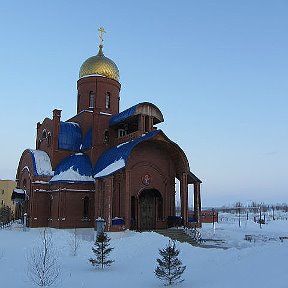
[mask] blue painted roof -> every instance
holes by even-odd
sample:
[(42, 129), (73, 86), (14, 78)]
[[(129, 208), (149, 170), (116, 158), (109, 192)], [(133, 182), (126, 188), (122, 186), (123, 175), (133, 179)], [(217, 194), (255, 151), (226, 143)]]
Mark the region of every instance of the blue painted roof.
[[(161, 130), (154, 130), (142, 136), (131, 141), (106, 150), (98, 159), (94, 168), (93, 173), (94, 176), (106, 168), (110, 165), (121, 159), (125, 160), (125, 165), (127, 165), (128, 158), (131, 152), (135, 146), (141, 142), (149, 139), (153, 137), (161, 132)], [(121, 169), (119, 169), (109, 173), (111, 174), (115, 173), (117, 171)], [(108, 174), (104, 176), (108, 176), (110, 174)]]
[(90, 128), (84, 137), (83, 142), (81, 149), (82, 150), (90, 149), (92, 146), (92, 128)]
[(67, 157), (58, 164), (55, 170), (54, 175), (50, 181), (51, 182), (94, 182), (94, 179), (92, 177), (92, 166), (89, 158), (87, 155), (80, 153), (76, 153), (78, 154), (71, 155)]
[(60, 125), (60, 129), (59, 133), (58, 144), (60, 149), (75, 151), (79, 151), (82, 143), (82, 134), (81, 129), (78, 123), (70, 122), (62, 122), (61, 120)]
[(121, 112), (120, 113), (113, 116), (111, 118), (109, 122), (109, 125), (112, 126), (123, 121), (128, 118), (134, 115), (135, 115), (136, 109), (138, 105), (139, 104), (137, 104)]

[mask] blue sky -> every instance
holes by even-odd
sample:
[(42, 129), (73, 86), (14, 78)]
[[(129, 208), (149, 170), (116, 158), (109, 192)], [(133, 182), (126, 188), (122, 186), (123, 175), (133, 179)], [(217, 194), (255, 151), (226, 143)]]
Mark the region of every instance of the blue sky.
[(202, 190), (203, 205), (219, 205), (239, 201), (288, 202), (288, 131), (287, 127), (288, 119), (288, 60), (287, 56), (288, 4), (287, 0), (199, 1), (192, 0), (178, 1), (91, 1), (29, 1), (10, 1), (0, 3), (1, 59), (1, 105), (0, 124), (2, 135), (0, 143), (0, 179), (13, 179), (21, 153), (27, 148), (35, 148), (36, 123), (52, 116), (53, 108), (63, 109), (62, 119), (66, 120), (76, 113), (76, 84), (80, 67), (84, 60), (98, 52), (98, 27), (104, 26), (107, 32), (104, 36), (104, 54), (118, 64), (121, 80), (121, 110), (143, 101), (148, 101), (157, 105), (164, 115), (165, 122), (159, 126), (173, 141), (180, 145), (187, 154), (191, 170), (203, 181)]

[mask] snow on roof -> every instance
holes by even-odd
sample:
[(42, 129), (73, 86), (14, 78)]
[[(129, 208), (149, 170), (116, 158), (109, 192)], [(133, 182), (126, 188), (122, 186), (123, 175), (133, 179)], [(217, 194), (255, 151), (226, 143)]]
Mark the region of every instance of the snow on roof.
[(28, 194), (27, 196), (26, 191), (20, 188), (15, 188), (15, 190), (14, 188), (11, 196), (11, 200), (15, 202), (16, 203), (23, 203), (24, 200), (28, 198)]
[(54, 175), (51, 164), (50, 159), (47, 153), (41, 150), (33, 150), (31, 149), (29, 150), (32, 155), (34, 170), (34, 174), (38, 176), (52, 176)]
[(119, 170), (125, 167), (125, 163), (124, 159), (120, 158), (122, 159), (117, 160), (109, 165), (99, 172), (95, 174), (94, 178), (98, 178), (102, 177), (107, 176), (114, 173), (114, 172)]
[(94, 182), (94, 178), (91, 176), (82, 175), (80, 174), (78, 169), (74, 170), (71, 166), (68, 170), (61, 172), (53, 177), (50, 181), (51, 182)]
[(99, 157), (94, 168), (94, 178), (98, 178), (110, 175), (123, 168), (126, 166), (129, 156), (134, 147), (141, 142), (150, 139), (162, 131), (160, 130), (154, 130), (140, 137), (133, 140), (114, 147), (107, 150)]
[(26, 194), (26, 193), (23, 189), (17, 188), (16, 188), (12, 191), (18, 194)]
[(90, 160), (88, 156), (82, 153), (78, 153), (74, 154), (67, 157), (59, 163), (55, 170), (55, 174), (54, 177), (49, 181), (52, 182), (93, 182), (95, 181), (93, 177), (92, 176), (92, 166)]

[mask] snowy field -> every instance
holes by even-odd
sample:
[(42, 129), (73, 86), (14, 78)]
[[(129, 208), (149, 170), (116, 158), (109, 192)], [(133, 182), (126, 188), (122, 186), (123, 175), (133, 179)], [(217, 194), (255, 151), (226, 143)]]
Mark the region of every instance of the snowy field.
[[(207, 244), (215, 243), (229, 249), (213, 248), (204, 248), (194, 247), (188, 244), (176, 242), (177, 248), (181, 250), (179, 257), (187, 268), (183, 275), (185, 281), (177, 285), (177, 287), (225, 288), (250, 287), (267, 287), (288, 288), (288, 280), (287, 264), (288, 258), (288, 239), (281, 242), (279, 237), (288, 236), (288, 220), (271, 221), (261, 227), (252, 221), (243, 221), (240, 228), (237, 221), (219, 222), (213, 230), (213, 224), (207, 224), (201, 229), (202, 237), (209, 240)], [(91, 229), (78, 229), (77, 233), (81, 236), (81, 244), (76, 256), (71, 256), (71, 248), (68, 243), (73, 235), (73, 230), (61, 230), (51, 229), (54, 246), (57, 250), (59, 262), (61, 263), (61, 275), (57, 287), (69, 288), (92, 287), (115, 287), (136, 288), (163, 287), (163, 283), (155, 277), (153, 272), (156, 265), (156, 259), (159, 255), (158, 248), (164, 248), (168, 242), (168, 238), (153, 232), (147, 232), (141, 233), (129, 231), (118, 233), (109, 233), (111, 246), (115, 248), (110, 255), (115, 261), (111, 266), (103, 271), (92, 267), (87, 259), (94, 256), (91, 250), (94, 242), (95, 232)], [(36, 287), (27, 277), (27, 256), (33, 247), (40, 245), (42, 229), (31, 229), (24, 231), (16, 225), (10, 229), (0, 230), (0, 287), (14, 288)], [(245, 235), (249, 235), (250, 241), (245, 240)]]

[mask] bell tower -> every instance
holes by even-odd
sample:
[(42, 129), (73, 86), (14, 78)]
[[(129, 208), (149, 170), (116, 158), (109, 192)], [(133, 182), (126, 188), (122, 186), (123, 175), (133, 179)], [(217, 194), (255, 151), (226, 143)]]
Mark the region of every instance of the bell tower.
[(77, 82), (77, 89), (78, 93), (77, 100), (77, 114), (78, 114), (84, 111), (89, 111), (93, 113), (92, 134), (92, 143), (93, 147), (92, 164), (94, 164), (97, 158), (104, 149), (107, 148), (107, 139), (109, 139), (109, 121), (111, 116), (119, 113), (119, 106), (121, 85), (119, 82), (119, 71), (117, 65), (110, 59), (104, 56), (103, 49), (103, 34), (105, 31), (103, 27), (98, 28), (100, 41), (99, 48), (97, 55), (88, 58), (81, 66), (79, 74), (79, 79)]
[(105, 31), (103, 27), (98, 28), (100, 41), (98, 54), (87, 59), (81, 66), (79, 74), (79, 79), (77, 83), (78, 96), (77, 101), (77, 114), (84, 110), (90, 110), (113, 114), (119, 113), (119, 95), (121, 86), (119, 82), (119, 71), (117, 65), (110, 59), (104, 56), (103, 49), (103, 34)]

